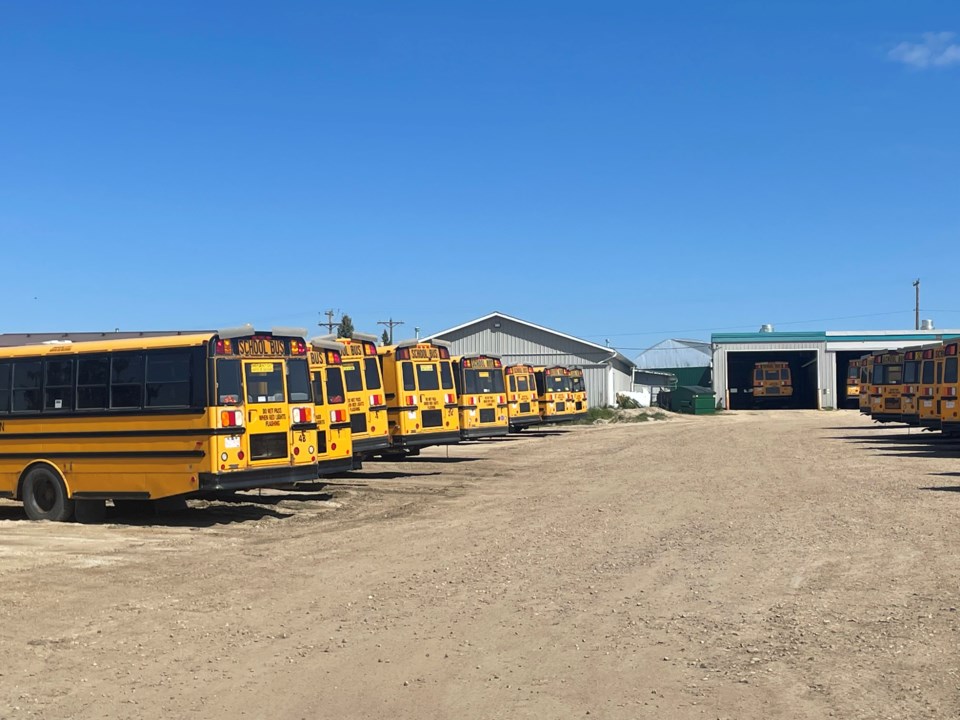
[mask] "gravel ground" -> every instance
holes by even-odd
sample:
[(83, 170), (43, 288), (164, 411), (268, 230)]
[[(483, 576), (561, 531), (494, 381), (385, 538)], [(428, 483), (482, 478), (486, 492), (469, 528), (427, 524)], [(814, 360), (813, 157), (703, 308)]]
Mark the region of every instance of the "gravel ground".
[(854, 412), (768, 411), (553, 430), (429, 451), (407, 463), (372, 463), (350, 477), (295, 490), (240, 494), (231, 502), (192, 502), (186, 511), (159, 517), (110, 517), (100, 526), (28, 522), (18, 504), (0, 502), (0, 718), (146, 717), (407, 718), (940, 718), (960, 716), (960, 654), (958, 650), (960, 447), (933, 435), (874, 425)]

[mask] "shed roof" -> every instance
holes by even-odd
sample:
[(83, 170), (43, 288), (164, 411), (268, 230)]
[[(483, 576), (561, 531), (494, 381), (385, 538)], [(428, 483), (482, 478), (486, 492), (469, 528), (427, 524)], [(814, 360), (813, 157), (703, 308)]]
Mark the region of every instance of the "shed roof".
[(655, 345), (640, 353), (635, 359), (636, 366), (643, 369), (662, 368), (676, 368), (709, 367), (712, 359), (711, 345), (707, 342), (694, 340), (678, 339), (667, 339)]
[(497, 311), (494, 311), (486, 315), (433, 334), (423, 339), (433, 339), (442, 338), (446, 335), (498, 318), (510, 321), (575, 342), (592, 349), (597, 349), (612, 353), (610, 359), (615, 358), (630, 367), (634, 367), (635, 363), (618, 351), (613, 348), (595, 343), (540, 325)]

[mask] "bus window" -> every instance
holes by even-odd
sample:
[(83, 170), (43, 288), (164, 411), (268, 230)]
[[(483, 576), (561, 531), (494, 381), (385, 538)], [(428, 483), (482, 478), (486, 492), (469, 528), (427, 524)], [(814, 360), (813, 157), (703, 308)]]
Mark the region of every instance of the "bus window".
[(504, 391), (502, 376), (502, 372), (492, 372), (489, 370), (467, 369), (464, 373), (465, 394), (474, 394), (500, 392)]
[(312, 373), (312, 386), (315, 405), (325, 405), (325, 394), (323, 388), (323, 373), (320, 369)]
[(139, 353), (125, 353), (112, 356), (112, 369), (110, 395), (111, 399), (110, 408), (141, 408), (143, 404), (142, 392), (143, 388), (143, 374), (144, 356)]
[(873, 372), (872, 385), (880, 385), (884, 384), (883, 379), (883, 365), (879, 364), (875, 364), (873, 368)]
[(417, 364), (417, 383), (419, 391), (434, 391), (440, 389), (436, 365), (432, 363), (428, 364)]
[(509, 388), (510, 392), (517, 392), (517, 376), (511, 375), (509, 378)]
[(327, 392), (327, 401), (331, 404), (339, 404), (344, 402), (345, 393), (344, 388), (343, 376), (339, 367), (328, 367), (326, 370)]
[(277, 362), (251, 362), (244, 365), (247, 402), (252, 403), (282, 402), (284, 398), (283, 375), (283, 363)]
[[(78, 357), (77, 409), (104, 409), (108, 407), (110, 358), (106, 355), (95, 355), (87, 357)], [(238, 387), (236, 397), (239, 398), (239, 374), (237, 375)]]
[(364, 378), (367, 390), (376, 390), (381, 388), (380, 368), (378, 363), (378, 359), (374, 357), (369, 357), (364, 359)]
[(530, 390), (529, 385), (529, 379), (527, 375), (520, 375), (518, 376), (511, 376), (511, 380), (516, 382), (516, 388), (512, 388), (519, 392), (526, 392)]
[(886, 384), (893, 385), (897, 385), (902, 383), (902, 379), (903, 369), (902, 365), (889, 365), (887, 368), (887, 375)]
[[(242, 389), (240, 365), (240, 360), (219, 359), (216, 364), (218, 405), (238, 405), (241, 401)], [(80, 378), (83, 378), (83, 365), (81, 360), (81, 369)]]
[(925, 384), (932, 384), (934, 381), (934, 361), (925, 361), (922, 363), (921, 374), (921, 382)]
[(450, 362), (441, 362), (440, 365), (441, 385), (444, 390), (448, 390), (453, 388), (453, 380)]
[(760, 382), (764, 381), (763, 380), (763, 370), (761, 369), (756, 369), (755, 372), (755, 381)]
[(73, 410), (73, 374), (74, 358), (64, 358), (62, 359), (47, 359), (44, 364), (46, 377), (45, 384), (45, 391), (44, 410)]
[(146, 406), (151, 407), (190, 407), (192, 378), (191, 363), (192, 358), (190, 350), (148, 354), (146, 364)]
[(342, 368), (347, 392), (355, 392), (363, 390), (363, 380), (360, 372), (359, 363), (355, 362), (344, 362)]
[(954, 384), (958, 382), (958, 357), (949, 357), (945, 359), (943, 375), (943, 383), (948, 384)]
[(765, 381), (776, 381), (780, 379), (781, 375), (780, 371), (776, 370), (767, 370), (765, 373)]
[(912, 361), (904, 363), (903, 376), (903, 383), (910, 384), (918, 382), (918, 370), (919, 362)]
[(788, 369), (781, 369), (780, 374), (780, 379), (783, 380), (789, 380), (790, 378), (790, 374)]
[(286, 364), (287, 368), (287, 382), (288, 402), (312, 402), (311, 393), (309, 367), (307, 360), (303, 359), (288, 359)]
[(403, 383), (403, 389), (406, 391), (411, 391), (416, 390), (416, 382), (415, 384), (413, 365), (409, 362), (400, 362), (401, 366)]

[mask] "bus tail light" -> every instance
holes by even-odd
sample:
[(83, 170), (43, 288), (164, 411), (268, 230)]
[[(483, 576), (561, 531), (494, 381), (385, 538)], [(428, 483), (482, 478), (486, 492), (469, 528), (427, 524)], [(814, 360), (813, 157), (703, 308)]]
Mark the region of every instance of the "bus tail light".
[(226, 410), (221, 412), (221, 423), (223, 427), (239, 427), (243, 425), (243, 413), (238, 410)]
[(340, 408), (336, 410), (331, 410), (330, 413), (331, 422), (338, 423), (344, 422), (346, 418), (346, 412)]
[(944, 389), (943, 395), (950, 397), (956, 397), (957, 391), (956, 387), (949, 387)]
[(308, 423), (312, 421), (313, 415), (311, 408), (305, 407), (295, 407), (292, 411), (292, 416), (294, 424)]
[(405, 404), (409, 406), (412, 406), (416, 404), (415, 401), (415, 396), (411, 395), (407, 395), (406, 397), (405, 395)]
[(469, 404), (472, 405), (476, 405), (476, 398), (472, 396), (469, 399)]
[(448, 404), (453, 404), (455, 401), (454, 395), (452, 393), (449, 393), (445, 394), (445, 403)]
[(374, 394), (369, 396), (369, 401), (371, 406), (378, 406), (383, 405), (382, 396), (378, 394)]

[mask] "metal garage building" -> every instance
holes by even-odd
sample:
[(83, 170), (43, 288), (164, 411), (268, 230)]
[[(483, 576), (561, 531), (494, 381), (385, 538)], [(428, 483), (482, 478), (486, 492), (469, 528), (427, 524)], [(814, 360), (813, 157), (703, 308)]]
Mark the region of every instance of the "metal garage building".
[(451, 342), (453, 354), (487, 353), (500, 356), (506, 364), (527, 363), (534, 365), (559, 365), (583, 368), (589, 406), (594, 407), (616, 404), (616, 393), (631, 390), (634, 363), (616, 350), (494, 311), (480, 318), (432, 335), (424, 339), (437, 339)]
[(846, 397), (846, 371), (848, 362), (874, 350), (893, 349), (939, 342), (945, 338), (960, 337), (960, 330), (922, 330), (918, 331), (841, 331), (722, 333), (712, 335), (714, 389), (719, 403), (725, 408), (734, 409), (745, 407), (750, 395), (743, 391), (752, 386), (751, 374), (754, 363), (764, 361), (788, 361), (792, 372), (797, 407), (823, 409), (841, 408), (853, 400)]

